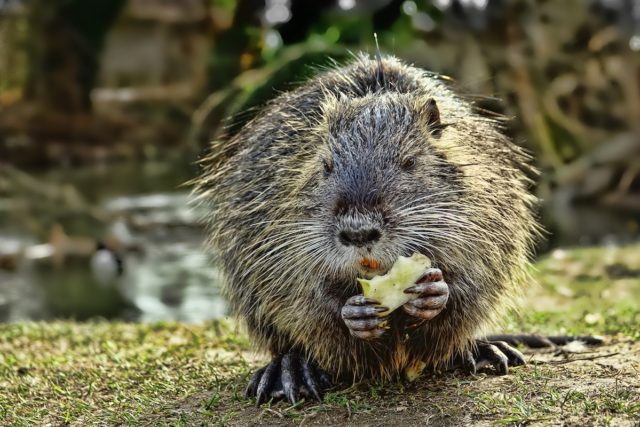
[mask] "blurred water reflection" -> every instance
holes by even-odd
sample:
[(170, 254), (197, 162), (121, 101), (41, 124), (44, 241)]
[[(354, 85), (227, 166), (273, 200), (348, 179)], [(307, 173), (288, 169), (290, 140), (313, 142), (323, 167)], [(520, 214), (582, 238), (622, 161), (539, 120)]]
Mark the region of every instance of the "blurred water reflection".
[[(203, 247), (204, 234), (198, 222), (198, 213), (190, 206), (188, 191), (175, 192), (176, 185), (170, 182), (183, 179), (175, 176), (173, 180), (157, 179), (155, 187), (168, 187), (172, 192), (140, 192), (140, 183), (147, 180), (129, 172), (128, 181), (139, 184), (137, 188), (122, 186), (117, 192), (122, 194), (115, 196), (113, 188), (104, 188), (96, 177), (88, 177), (83, 173), (81, 183), (75, 182), (85, 194), (100, 188), (101, 193), (112, 195), (96, 202), (109, 220), (101, 233), (82, 235), (83, 225), (75, 228), (67, 219), (66, 226), (77, 234), (70, 236), (61, 230), (63, 237), (51, 237), (48, 242), (41, 242), (21, 229), (17, 222), (0, 224), (0, 259), (4, 259), (6, 265), (0, 265), (0, 321), (16, 321), (26, 319), (70, 318), (83, 319), (99, 317), (146, 321), (177, 320), (189, 322), (222, 317), (226, 311), (224, 300), (220, 296), (220, 281), (218, 271), (211, 266)], [(104, 239), (112, 252), (122, 259), (122, 274), (104, 278), (104, 269), (96, 268), (95, 246), (100, 239)], [(148, 169), (137, 167), (138, 174), (144, 175)], [(111, 182), (116, 186), (123, 181), (123, 176)], [(87, 182), (93, 182), (94, 186), (87, 186)]]

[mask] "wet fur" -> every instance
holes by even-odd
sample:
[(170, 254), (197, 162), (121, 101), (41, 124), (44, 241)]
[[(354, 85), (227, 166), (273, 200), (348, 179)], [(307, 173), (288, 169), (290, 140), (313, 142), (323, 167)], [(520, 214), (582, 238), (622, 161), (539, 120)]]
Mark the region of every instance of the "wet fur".
[[(244, 320), (258, 347), (276, 354), (293, 349), (300, 350), (336, 378), (389, 378), (401, 373), (406, 366), (421, 361), (435, 368), (468, 348), (527, 282), (526, 267), (538, 228), (531, 212), (536, 200), (527, 192), (527, 156), (500, 132), (500, 122), (477, 114), (469, 102), (455, 94), (441, 78), (387, 56), (377, 61), (361, 56), (351, 64), (324, 72), (295, 90), (278, 96), (236, 134), (214, 142), (210, 154), (203, 160), (204, 171), (195, 188), (200, 202), (207, 206), (211, 246), (225, 277), (225, 289), (234, 312)], [(423, 251), (441, 269), (450, 288), (450, 299), (443, 313), (415, 329), (407, 328), (412, 321), (399, 310), (391, 314), (391, 329), (378, 341), (365, 341), (352, 337), (339, 315), (347, 297), (357, 294), (355, 254), (336, 244), (336, 214), (341, 212), (340, 221), (357, 220), (357, 214), (381, 223), (385, 231), (375, 255), (387, 269), (398, 256)], [(408, 173), (399, 166), (407, 156), (415, 156), (416, 166)], [(433, 126), (433, 98), (442, 126)]]

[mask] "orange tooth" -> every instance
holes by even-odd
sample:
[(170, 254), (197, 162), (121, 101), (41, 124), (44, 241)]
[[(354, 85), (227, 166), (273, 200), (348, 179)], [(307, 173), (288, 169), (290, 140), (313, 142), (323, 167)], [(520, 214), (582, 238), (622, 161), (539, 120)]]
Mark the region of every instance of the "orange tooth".
[(375, 270), (379, 269), (380, 265), (379, 261), (365, 257), (365, 258), (362, 259), (360, 263), (363, 267)]

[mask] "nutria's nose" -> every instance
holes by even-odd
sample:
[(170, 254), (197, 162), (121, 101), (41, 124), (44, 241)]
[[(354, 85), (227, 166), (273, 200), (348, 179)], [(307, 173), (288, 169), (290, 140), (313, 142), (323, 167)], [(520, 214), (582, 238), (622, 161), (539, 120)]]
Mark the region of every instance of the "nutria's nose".
[(361, 247), (374, 243), (381, 238), (381, 231), (376, 228), (360, 228), (356, 229), (346, 228), (339, 232), (338, 236), (341, 243), (347, 246), (354, 245), (352, 246)]

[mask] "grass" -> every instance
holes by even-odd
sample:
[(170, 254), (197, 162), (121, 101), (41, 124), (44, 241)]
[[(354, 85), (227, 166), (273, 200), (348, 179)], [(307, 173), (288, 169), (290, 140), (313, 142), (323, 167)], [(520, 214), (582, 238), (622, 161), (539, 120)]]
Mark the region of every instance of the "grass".
[(511, 314), (504, 328), (509, 331), (525, 331), (551, 334), (566, 333), (607, 335), (607, 345), (581, 353), (544, 351), (526, 354), (531, 363), (502, 378), (485, 371), (473, 377), (457, 373), (427, 374), (414, 383), (362, 384), (328, 393), (323, 403), (309, 402), (292, 406), (279, 403), (258, 408), (243, 399), (243, 388), (251, 371), (265, 360), (252, 352), (249, 341), (227, 321), (190, 325), (173, 323), (139, 324), (96, 322), (19, 323), (0, 326), (0, 425), (240, 425), (255, 424), (278, 425), (389, 425), (423, 425), (429, 422), (439, 425), (496, 425), (553, 424), (639, 425), (640, 416), (640, 246), (617, 248), (594, 248), (555, 252), (537, 262), (535, 274), (541, 285), (528, 290), (521, 312)]
[[(250, 368), (242, 354), (250, 346), (243, 338), (217, 323), (195, 326), (164, 323), (145, 325), (100, 322), (90, 323), (55, 322), (51, 323), (28, 323), (3, 326), (0, 333), (0, 418), (4, 423), (29, 425), (40, 424), (45, 420), (57, 424), (81, 421), (84, 417), (91, 416), (110, 424), (138, 424), (145, 416), (161, 414), (154, 410), (176, 399), (183, 399), (202, 390), (216, 391), (222, 387), (222, 379), (231, 376), (246, 376)], [(172, 418), (171, 407), (162, 415)], [(213, 407), (216, 403), (212, 396), (208, 406)], [(200, 410), (206, 415), (207, 404)]]

